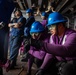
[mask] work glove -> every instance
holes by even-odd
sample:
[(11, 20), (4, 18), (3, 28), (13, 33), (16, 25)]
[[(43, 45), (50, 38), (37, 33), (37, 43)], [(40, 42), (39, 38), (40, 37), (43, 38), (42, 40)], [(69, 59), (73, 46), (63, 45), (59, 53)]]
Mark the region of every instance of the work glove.
[(33, 39), (31, 37), (30, 41), (30, 45), (35, 47), (35, 48), (39, 49), (43, 46), (43, 42), (39, 40)]
[(23, 42), (24, 46), (30, 45), (30, 38), (25, 39), (27, 38), (25, 38)]
[(29, 45), (34, 47), (38, 49), (40, 49), (42, 47), (43, 43), (42, 41), (36, 39), (30, 38), (31, 39), (26, 39), (24, 43), (25, 45)]

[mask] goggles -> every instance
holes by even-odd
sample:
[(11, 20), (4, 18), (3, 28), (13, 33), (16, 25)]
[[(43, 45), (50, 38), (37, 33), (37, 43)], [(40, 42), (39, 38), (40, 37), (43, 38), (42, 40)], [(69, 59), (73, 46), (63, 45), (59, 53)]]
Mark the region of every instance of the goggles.
[(48, 30), (55, 29), (56, 29), (56, 24), (52, 25), (50, 25), (48, 26)]
[(31, 35), (35, 35), (37, 36), (41, 33), (36, 33), (32, 32), (32, 33), (29, 34)]

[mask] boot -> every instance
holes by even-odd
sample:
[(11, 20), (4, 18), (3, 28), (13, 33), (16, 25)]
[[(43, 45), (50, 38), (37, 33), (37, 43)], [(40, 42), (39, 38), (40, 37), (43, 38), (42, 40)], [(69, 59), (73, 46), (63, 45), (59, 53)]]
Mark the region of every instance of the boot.
[(43, 69), (39, 69), (35, 74), (36, 75), (44, 75), (44, 70)]
[(6, 65), (5, 63), (6, 72), (7, 72), (12, 69), (14, 69), (14, 68), (16, 64), (12, 62), (14, 61), (10, 60), (7, 60)]
[(6, 72), (8, 72), (10, 68), (10, 60), (6, 60), (8, 61), (5, 63), (4, 67), (6, 70)]

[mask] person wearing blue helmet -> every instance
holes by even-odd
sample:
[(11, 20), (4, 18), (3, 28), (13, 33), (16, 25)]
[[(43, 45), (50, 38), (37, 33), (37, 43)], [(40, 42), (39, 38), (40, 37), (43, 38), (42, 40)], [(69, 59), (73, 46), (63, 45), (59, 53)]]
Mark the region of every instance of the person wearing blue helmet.
[[(38, 46), (36, 48), (32, 46), (30, 47), (29, 53), (30, 55), (29, 55), (29, 59), (28, 59), (28, 70), (27, 70), (27, 75), (31, 75), (31, 70), (33, 63), (35, 61), (36, 65), (37, 65), (37, 67), (39, 68), (37, 71), (35, 75), (40, 75), (41, 73), (44, 74), (45, 69), (48, 69), (49, 65), (48, 65), (50, 61), (54, 57), (50, 54), (45, 52), (45, 51), (44, 52), (42, 48), (40, 48)], [(34, 39), (40, 40), (45, 42), (48, 42), (49, 39), (50, 38), (48, 33), (46, 33), (45, 28), (39, 21), (36, 21), (32, 25), (30, 31), (31, 36)], [(45, 34), (47, 35), (45, 36)], [(48, 66), (46, 67), (46, 65)], [(46, 68), (44, 69), (44, 68)]]
[(26, 12), (27, 17), (28, 17), (25, 24), (24, 31), (24, 42), (23, 40), (24, 45), (24, 49), (23, 56), (21, 60), (23, 62), (27, 61), (28, 57), (28, 51), (30, 48), (31, 47), (27, 44), (25, 44), (25, 41), (29, 41), (27, 40), (31, 38), (30, 33), (30, 28), (32, 24), (35, 20), (33, 13), (33, 10), (31, 9), (27, 9)]
[(6, 64), (10, 64), (11, 65), (7, 67), (7, 71), (9, 69), (14, 69), (15, 65), (16, 67), (18, 53), (20, 47), (23, 40), (23, 37), (22, 37), (24, 33), (23, 29), (24, 31), (24, 27), (26, 20), (27, 19), (23, 17), (21, 10), (17, 9), (16, 9), (14, 13), (15, 17), (12, 19), (8, 25), (8, 27), (12, 29), (10, 32), (10, 36), (9, 40), (10, 44), (9, 42), (10, 55), (6, 63)]
[(46, 12), (42, 12), (41, 17), (42, 19), (41, 24), (45, 27), (46, 27), (48, 15)]
[(33, 10), (32, 9), (28, 9), (27, 8), (26, 13), (33, 13)]
[[(68, 20), (64, 19), (63, 15), (62, 15), (58, 12), (54, 12), (50, 14), (48, 18), (48, 22), (47, 26), (51, 34), (50, 38), (49, 43), (38, 40), (32, 39), (30, 44), (36, 48), (38, 44), (38, 46), (39, 48), (43, 48), (43, 50), (53, 55), (54, 55), (56, 61), (52, 63), (54, 64), (51, 66), (55, 66), (50, 68), (53, 68), (49, 71), (52, 73), (52, 72), (56, 72), (58, 69), (58, 71), (57, 74), (54, 75), (75, 75), (76, 73), (76, 31), (75, 31), (72, 29), (66, 27), (66, 23), (67, 21)], [(53, 75), (55, 74), (51, 74), (49, 75)], [(55, 70), (56, 68), (57, 70)]]
[(35, 20), (33, 13), (33, 10), (31, 9), (27, 9), (26, 12), (27, 17), (28, 17), (26, 21), (24, 32), (24, 36), (27, 37), (31, 36), (30, 35), (29, 31), (32, 24)]

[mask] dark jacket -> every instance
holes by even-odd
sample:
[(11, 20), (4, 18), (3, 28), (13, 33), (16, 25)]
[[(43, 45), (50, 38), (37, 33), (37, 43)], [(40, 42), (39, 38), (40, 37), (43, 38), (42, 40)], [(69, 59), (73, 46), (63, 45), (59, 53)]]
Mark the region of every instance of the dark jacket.
[(24, 30), (24, 36), (28, 37), (29, 35), (30, 37), (30, 29), (32, 24), (35, 20), (34, 16), (29, 16), (31, 17), (27, 18)]
[(10, 22), (12, 23), (16, 23), (21, 22), (22, 24), (23, 25), (19, 28), (13, 28), (12, 26), (12, 31), (11, 29), (10, 35), (14, 36), (23, 35), (24, 33), (24, 26), (26, 22), (26, 19), (22, 16), (19, 18), (15, 18)]

